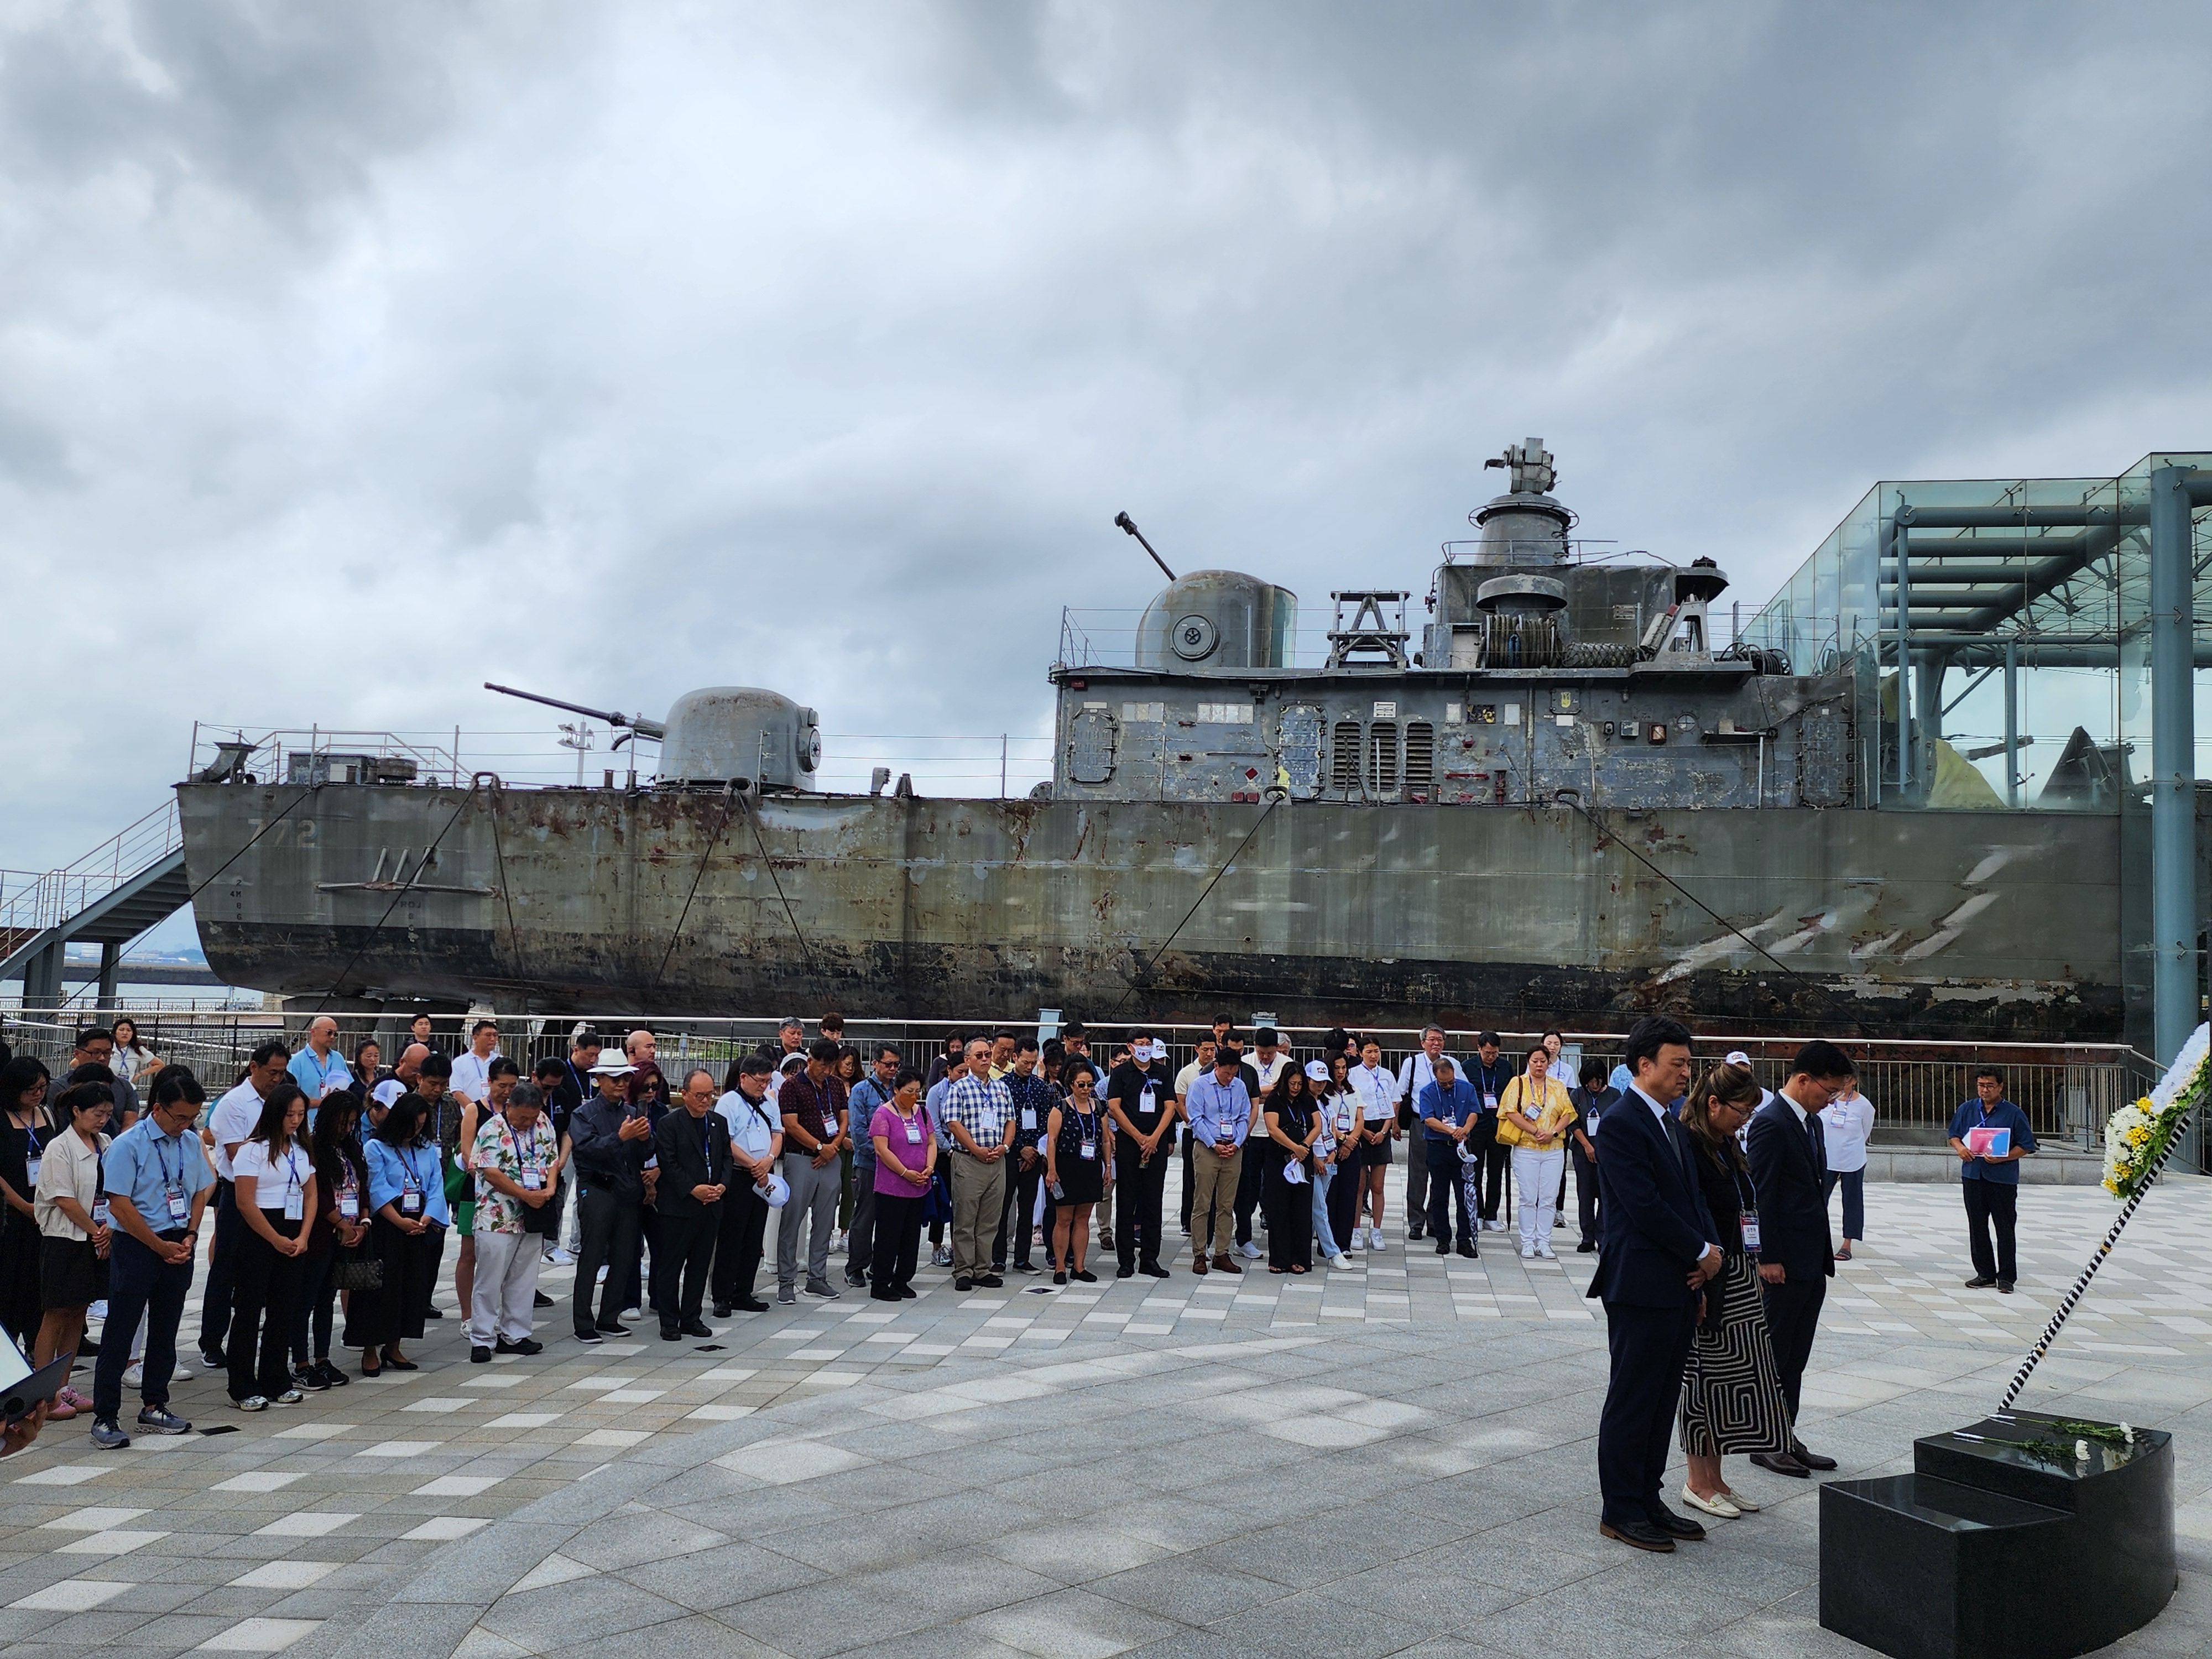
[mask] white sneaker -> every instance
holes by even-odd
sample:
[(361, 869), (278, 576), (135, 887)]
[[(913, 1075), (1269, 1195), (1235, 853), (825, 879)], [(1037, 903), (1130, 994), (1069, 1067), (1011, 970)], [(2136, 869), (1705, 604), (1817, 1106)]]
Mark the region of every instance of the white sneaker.
[(105, 1298), (91, 1303), (87, 1310), (88, 1317), (92, 1320), (105, 1322), (107, 1317), (108, 1304)]
[(567, 1266), (573, 1265), (575, 1260), (574, 1256), (565, 1249), (556, 1247), (547, 1253), (545, 1259), (550, 1264), (556, 1266)]
[(1340, 1251), (1335, 1256), (1328, 1259), (1331, 1266), (1340, 1268), (1351, 1268), (1356, 1265), (1348, 1255)]
[(1536, 1251), (1534, 1247), (1524, 1243), (1520, 1248), (1519, 1255), (1522, 1260), (1533, 1260), (1536, 1258)]
[(1388, 1244), (1381, 1229), (1370, 1227), (1369, 1231), (1370, 1234), (1370, 1249), (1379, 1252), (1387, 1249)]
[(1249, 1242), (1238, 1248), (1240, 1252), (1244, 1258), (1249, 1260), (1258, 1260), (1264, 1254), (1255, 1242)]
[(1556, 1255), (1547, 1242), (1540, 1242), (1536, 1247), (1535, 1252), (1538, 1258), (1547, 1260), (1557, 1260)]
[[(179, 1382), (191, 1379), (194, 1375), (193, 1371), (180, 1360), (173, 1366), (172, 1380)], [(138, 1365), (134, 1364), (133, 1370), (140, 1369)]]
[(143, 1388), (143, 1362), (133, 1362), (127, 1366), (123, 1376), (124, 1385), (128, 1389), (135, 1390)]

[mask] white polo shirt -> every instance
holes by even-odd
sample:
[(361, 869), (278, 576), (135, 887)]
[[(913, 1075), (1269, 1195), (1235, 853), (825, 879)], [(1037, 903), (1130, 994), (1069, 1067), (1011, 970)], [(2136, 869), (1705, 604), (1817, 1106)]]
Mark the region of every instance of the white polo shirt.
[(226, 1149), (229, 1144), (242, 1144), (249, 1138), (258, 1121), (264, 1102), (249, 1080), (241, 1082), (221, 1097), (210, 1115), (207, 1125), (216, 1142), (210, 1156), (218, 1175), (226, 1181), (234, 1179), (231, 1159)]

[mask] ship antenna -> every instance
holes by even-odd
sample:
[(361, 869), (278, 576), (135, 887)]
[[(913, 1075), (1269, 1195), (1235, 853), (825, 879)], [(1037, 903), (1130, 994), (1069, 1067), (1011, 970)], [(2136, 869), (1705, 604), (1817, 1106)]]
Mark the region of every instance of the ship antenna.
[(1176, 580), (1176, 575), (1153, 548), (1128, 514), (1124, 511), (1117, 514), (1113, 524), (1138, 540), (1170, 582)]

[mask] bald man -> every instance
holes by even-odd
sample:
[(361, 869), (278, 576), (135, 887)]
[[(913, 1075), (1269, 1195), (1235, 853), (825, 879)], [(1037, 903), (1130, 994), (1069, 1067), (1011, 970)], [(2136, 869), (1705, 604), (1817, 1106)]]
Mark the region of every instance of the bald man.
[(287, 1068), (305, 1095), (311, 1112), (327, 1093), (355, 1090), (353, 1073), (337, 1049), (337, 1022), (328, 1015), (314, 1018), (308, 1027), (306, 1045), (292, 1055)]

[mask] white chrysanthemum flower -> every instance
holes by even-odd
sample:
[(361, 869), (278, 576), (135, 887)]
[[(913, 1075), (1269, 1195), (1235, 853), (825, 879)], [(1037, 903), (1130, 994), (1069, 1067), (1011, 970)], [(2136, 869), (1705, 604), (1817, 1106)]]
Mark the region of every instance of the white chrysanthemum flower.
[(2090, 1443), (2085, 1438), (2076, 1439), (2075, 1449), (2075, 1454), (2077, 1460), (2086, 1462), (2091, 1457)]

